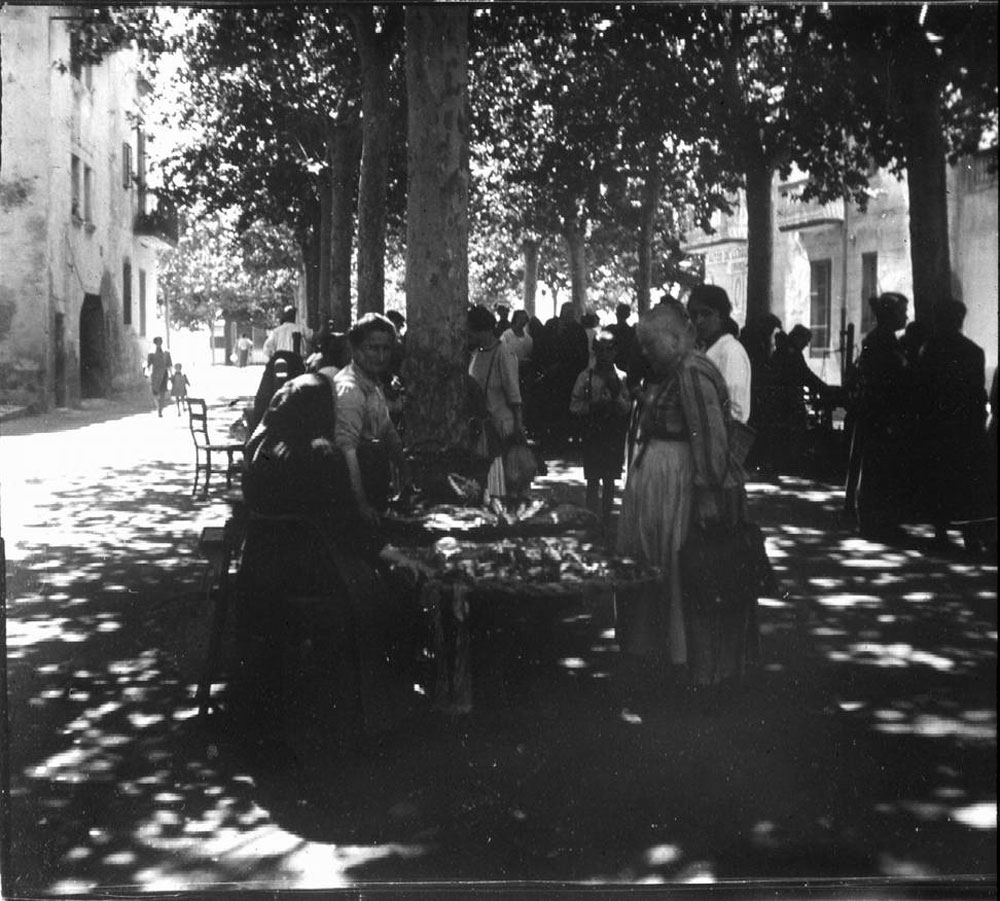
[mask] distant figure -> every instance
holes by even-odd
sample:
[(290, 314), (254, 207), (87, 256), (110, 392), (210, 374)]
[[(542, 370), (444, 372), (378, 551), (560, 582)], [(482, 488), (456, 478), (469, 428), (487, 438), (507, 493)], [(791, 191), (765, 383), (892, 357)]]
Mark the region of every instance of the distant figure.
[(930, 335), (930, 330), (921, 322), (913, 321), (908, 323), (900, 339), (900, 345), (909, 366), (915, 370), (919, 363), (921, 353)]
[(295, 353), (304, 359), (307, 354), (307, 346), (312, 338), (312, 333), (307, 327), (296, 323), (296, 309), (292, 306), (287, 306), (283, 309), (280, 319), (279, 325), (273, 329), (264, 342), (263, 349), (265, 360), (270, 360), (278, 350)]
[(253, 346), (253, 342), (246, 333), (243, 333), (237, 342), (238, 364), (240, 368), (245, 368), (249, 361), (251, 351)]
[(847, 506), (856, 516), (862, 536), (884, 539), (901, 538), (899, 523), (912, 508), (914, 489), (912, 478), (915, 429), (915, 408), (914, 375), (895, 334), (906, 326), (908, 299), (903, 294), (887, 292), (869, 300), (877, 325), (864, 339), (855, 370), (851, 401), (854, 420), (848, 475)]
[(751, 414), (751, 394), (752, 374), (750, 361), (745, 350), (733, 333), (732, 306), (725, 290), (718, 286), (702, 284), (692, 288), (688, 301), (688, 310), (697, 334), (698, 346), (718, 368), (728, 389), (732, 417), (746, 424)]
[(632, 312), (631, 306), (627, 303), (619, 303), (615, 308), (616, 323), (608, 327), (614, 336), (616, 349), (615, 366), (627, 374), (635, 336), (635, 329), (628, 322)]
[(624, 457), (626, 431), (630, 400), (625, 383), (625, 374), (614, 365), (616, 347), (613, 333), (606, 329), (598, 332), (594, 340), (595, 362), (578, 376), (572, 393), (570, 411), (581, 423), (584, 476), (587, 484), (586, 495), (588, 508), (598, 515), (605, 531), (609, 528), (614, 502), (616, 481), (621, 474)]
[(495, 333), (499, 338), (510, 326), (510, 311), (508, 306), (504, 304), (497, 304), (495, 307), (495, 312), (496, 320)]
[(151, 389), (155, 402), (158, 416), (162, 418), (162, 412), (167, 400), (167, 394), (170, 387), (170, 373), (173, 366), (170, 353), (162, 350), (162, 338), (156, 336), (153, 340), (155, 350), (147, 356), (147, 367), (150, 379)]
[(740, 341), (747, 353), (751, 368), (751, 412), (748, 422), (758, 433), (746, 461), (747, 470), (770, 470), (775, 462), (775, 456), (781, 452), (780, 437), (778, 433), (781, 411), (781, 388), (778, 383), (777, 364), (777, 335), (784, 335), (780, 319), (771, 312), (750, 317), (740, 334)]
[(505, 452), (514, 444), (523, 442), (524, 437), (520, 388), (517, 361), (513, 353), (496, 337), (494, 316), (486, 307), (476, 306), (468, 310), (466, 320), (467, 343), (471, 353), (468, 374), (481, 388), (484, 411), (482, 428), (486, 437), (481, 456), (488, 462), (485, 490), (490, 497), (504, 498), (508, 495), (504, 459)]
[(520, 309), (513, 312), (509, 328), (505, 329), (500, 335), (501, 342), (513, 352), (518, 361), (519, 367), (522, 371), (531, 364), (534, 341), (528, 330), (529, 317), (525, 311)]
[[(922, 347), (916, 373), (918, 398), (921, 404), (920, 441), (922, 448), (921, 482), (927, 497), (926, 504), (939, 541), (946, 541), (947, 523), (986, 519), (990, 514), (988, 499), (989, 479), (985, 468), (987, 455), (986, 421), (985, 354), (979, 346), (961, 333), (967, 308), (958, 300), (946, 299), (934, 305), (934, 329)], [(972, 532), (967, 527), (963, 531), (967, 548), (976, 543)]]
[(539, 391), (541, 427), (546, 437), (560, 444), (566, 442), (574, 429), (569, 409), (571, 393), (578, 374), (588, 366), (588, 345), (586, 332), (578, 320), (576, 306), (568, 301), (561, 305), (559, 316), (551, 319), (545, 324), (541, 356), (536, 356), (543, 376)]
[(188, 377), (182, 371), (182, 364), (177, 363), (171, 376), (170, 383), (171, 383), (170, 392), (176, 403), (177, 415), (180, 416), (185, 405), (186, 405), (187, 391), (190, 384)]

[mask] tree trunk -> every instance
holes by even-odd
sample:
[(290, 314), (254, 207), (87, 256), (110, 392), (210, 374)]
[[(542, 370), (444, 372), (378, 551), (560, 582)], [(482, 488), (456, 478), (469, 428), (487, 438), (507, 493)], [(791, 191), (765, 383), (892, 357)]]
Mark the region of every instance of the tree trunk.
[(468, 9), (450, 5), (406, 6), (406, 69), (408, 108), (408, 179), (406, 256), (407, 340), (404, 375), (410, 394), (405, 416), (408, 443), (430, 442), (446, 447), (464, 442), (466, 349), (465, 344), (465, 315), (468, 302), (469, 121), (468, 98)]
[(653, 247), (660, 182), (659, 174), (654, 166), (649, 166), (643, 190), (637, 241), (638, 268), (636, 276), (636, 297), (638, 313), (641, 314), (649, 310), (651, 302)]
[(566, 250), (571, 289), (571, 300), (580, 316), (586, 311), (587, 299), (587, 274), (584, 236), (579, 227), (574, 224), (566, 227), (563, 234)]
[(772, 271), (774, 247), (774, 211), (772, 187), (773, 177), (773, 168), (764, 161), (758, 161), (748, 166), (746, 174), (746, 195), (748, 228), (747, 247), (746, 318), (770, 312), (772, 304)]
[(376, 33), (372, 7), (352, 6), (350, 10), (362, 71), (362, 111), (363, 133), (358, 202), (357, 306), (359, 316), (369, 312), (384, 312), (385, 253), (387, 208), (387, 190), (391, 126), (390, 119), (389, 77), (395, 42), (395, 30), (388, 27), (381, 35)]
[(522, 246), (524, 259), (523, 306), (529, 317), (535, 316), (535, 308), (538, 276), (539, 242), (534, 239), (524, 239)]
[(299, 241), (302, 254), (306, 303), (307, 325), (314, 330), (319, 328), (319, 313), (318, 309), (319, 285), (319, 236), (318, 231), (315, 227), (310, 229), (308, 235)]
[(923, 68), (911, 65), (904, 76), (910, 79), (911, 102), (907, 106), (905, 116), (906, 164), (909, 204), (909, 222), (914, 318), (929, 325), (935, 302), (949, 296), (951, 291), (948, 212), (947, 207), (946, 153), (940, 112), (940, 98), (936, 79), (927, 77)]
[(330, 306), (328, 314), (336, 331), (347, 331), (352, 321), (351, 284), (351, 267), (354, 231), (354, 187), (356, 183), (358, 142), (356, 124), (335, 126), (332, 131), (330, 148), (331, 170), (331, 228), (330, 232), (331, 252)]
[(332, 241), (332, 222), (333, 210), (332, 177), (329, 168), (319, 174), (320, 220), (318, 234), (318, 271), (316, 316), (320, 327), (331, 317)]

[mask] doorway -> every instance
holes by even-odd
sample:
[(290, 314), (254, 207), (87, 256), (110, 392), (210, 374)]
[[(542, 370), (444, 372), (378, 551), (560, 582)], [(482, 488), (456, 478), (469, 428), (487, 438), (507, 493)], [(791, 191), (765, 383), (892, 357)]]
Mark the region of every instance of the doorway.
[(107, 358), (104, 313), (100, 295), (85, 294), (80, 316), (79, 338), (80, 342), (80, 374), (81, 396), (85, 398), (105, 397), (107, 392)]

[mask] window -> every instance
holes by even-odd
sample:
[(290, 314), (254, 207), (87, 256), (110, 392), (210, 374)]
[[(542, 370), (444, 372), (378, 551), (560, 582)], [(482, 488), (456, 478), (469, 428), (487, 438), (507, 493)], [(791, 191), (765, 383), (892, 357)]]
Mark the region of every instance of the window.
[(76, 220), (81, 220), (83, 211), (81, 205), (81, 161), (75, 154), (71, 156), (71, 215)]
[(80, 79), (83, 71), (82, 56), (82, 45), (80, 36), (78, 32), (74, 31), (70, 35), (70, 73), (75, 78)]
[(84, 165), (83, 192), (83, 220), (88, 223), (93, 223), (93, 208), (92, 204), (93, 194), (93, 171), (90, 166)]
[(832, 265), (830, 259), (810, 261), (810, 327), (813, 336), (810, 346), (810, 356), (825, 357), (829, 351), (831, 336), (831, 281)]
[(146, 270), (139, 269), (139, 328), (140, 336), (145, 337), (146, 333)]
[(123, 311), (123, 321), (126, 326), (132, 324), (132, 268), (129, 261), (124, 261), (123, 266), (122, 301)]
[(861, 262), (861, 301), (862, 305), (861, 318), (861, 334), (867, 334), (874, 326), (873, 316), (869, 300), (878, 294), (878, 256), (877, 252), (862, 253)]
[(127, 140), (122, 146), (122, 185), (123, 189), (127, 190), (131, 188), (133, 173), (132, 146)]

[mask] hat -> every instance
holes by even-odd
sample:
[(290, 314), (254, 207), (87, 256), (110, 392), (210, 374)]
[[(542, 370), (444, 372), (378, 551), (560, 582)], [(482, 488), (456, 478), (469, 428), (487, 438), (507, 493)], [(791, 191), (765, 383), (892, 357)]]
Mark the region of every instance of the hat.
[(870, 307), (876, 316), (901, 308), (905, 309), (909, 302), (906, 296), (897, 292), (885, 292), (876, 296), (872, 296), (869, 300)]

